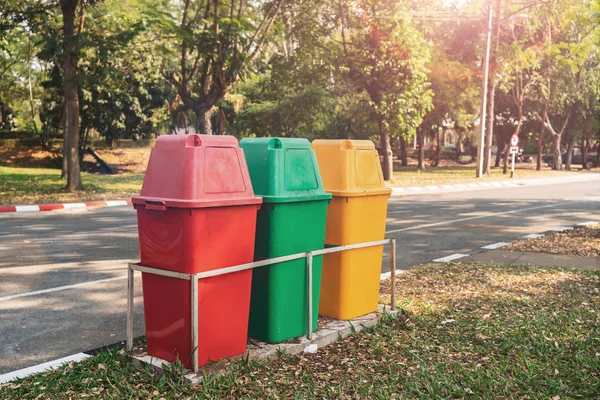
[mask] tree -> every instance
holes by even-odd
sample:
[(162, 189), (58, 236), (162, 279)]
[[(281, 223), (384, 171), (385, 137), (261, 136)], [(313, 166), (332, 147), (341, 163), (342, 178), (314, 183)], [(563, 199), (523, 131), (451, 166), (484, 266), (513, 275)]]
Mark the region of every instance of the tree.
[[(509, 37), (507, 44), (503, 44), (501, 50), (502, 56), (505, 60), (503, 71), (506, 78), (499, 82), (500, 89), (507, 94), (513, 104), (512, 123), (515, 127), (511, 135), (519, 136), (525, 117), (524, 109), (526, 101), (530, 100), (536, 84), (540, 79), (539, 72), (542, 50), (537, 39), (539, 31), (537, 26), (528, 20), (512, 21), (508, 26), (507, 33)], [(503, 173), (507, 174), (509, 152), (505, 151)]]
[[(78, 82), (78, 73), (77, 69), (79, 54), (78, 38), (81, 33), (83, 22), (83, 9), (84, 5), (83, 0), (59, 0), (63, 18), (63, 44), (64, 78), (65, 122), (64, 147), (64, 157), (66, 161), (66, 187), (67, 191), (83, 190), (80, 171), (79, 156), (79, 140), (80, 128)], [(76, 13), (79, 8), (80, 13), (79, 26), (76, 29)]]
[(198, 133), (212, 134), (211, 117), (215, 110), (215, 106), (228, 92), (232, 86), (251, 65), (267, 44), (273, 25), (284, 0), (249, 2), (242, 0), (227, 2), (219, 0), (183, 0), (181, 8), (176, 7), (173, 13), (154, 11), (148, 11), (155, 19), (159, 37), (172, 37), (163, 47), (164, 76), (175, 88), (185, 107), (193, 111), (196, 117), (195, 127)]
[(421, 34), (407, 21), (401, 18), (401, 12), (407, 12), (406, 6), (399, 1), (391, 0), (363, 0), (348, 2), (340, 10), (341, 29), (340, 34), (343, 52), (343, 58), (339, 64), (348, 70), (346, 76), (358, 91), (368, 94), (376, 121), (383, 155), (383, 174), (385, 180), (389, 180), (393, 173), (393, 156), (390, 139), (394, 136), (403, 135), (407, 139), (414, 135), (424, 116), (431, 106), (431, 93), (427, 79), (427, 71), (425, 66), (429, 56), (427, 46)]
[(541, 74), (543, 78), (539, 87), (541, 112), (534, 112), (536, 118), (552, 136), (553, 169), (562, 169), (561, 143), (563, 135), (567, 130), (578, 105), (588, 100), (590, 91), (596, 90), (592, 79), (586, 79), (590, 72), (597, 70), (599, 66), (598, 51), (593, 34), (597, 26), (594, 16), (589, 7), (576, 1), (570, 0), (564, 0), (559, 15), (557, 10), (551, 9), (548, 13), (548, 43), (545, 55), (545, 67)]

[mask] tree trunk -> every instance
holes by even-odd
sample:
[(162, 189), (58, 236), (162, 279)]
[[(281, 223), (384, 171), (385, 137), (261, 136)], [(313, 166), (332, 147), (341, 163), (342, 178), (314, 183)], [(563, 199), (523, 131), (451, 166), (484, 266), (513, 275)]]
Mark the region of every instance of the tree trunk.
[(497, 168), (500, 166), (500, 162), (502, 154), (502, 150), (504, 149), (505, 144), (503, 139), (500, 134), (501, 133), (497, 133), (496, 136), (497, 148), (497, 152), (494, 167)]
[(588, 141), (585, 133), (582, 134), (581, 143), (581, 147), (582, 163), (582, 167), (583, 169), (587, 169), (587, 153)]
[(66, 134), (67, 136), (66, 127), (66, 123), (67, 119), (66, 112), (66, 106), (63, 110), (62, 115), (63, 137), (63, 157), (62, 164), (61, 179), (66, 179), (67, 175), (67, 159), (66, 155), (68, 151), (67, 150), (67, 145)]
[(567, 148), (567, 157), (565, 163), (565, 170), (570, 171), (571, 167), (572, 157), (573, 144), (573, 140), (571, 137), (568, 141)]
[(399, 140), (400, 142), (400, 153), (401, 163), (402, 167), (407, 167), (408, 165), (407, 155), (406, 142), (404, 138), (405, 137), (400, 136)]
[(425, 165), (424, 161), (425, 157), (424, 148), (424, 140), (425, 134), (424, 130), (421, 126), (417, 131), (418, 153), (418, 163), (417, 170), (423, 170), (425, 169)]
[(79, 160), (79, 103), (77, 87), (77, 73), (78, 51), (75, 35), (75, 13), (79, 0), (61, 0), (60, 3), (63, 15), (63, 37), (64, 71), (65, 79), (64, 86), (65, 108), (66, 117), (65, 122), (65, 153), (67, 172), (66, 176), (67, 180), (66, 190), (70, 191), (83, 190), (81, 179)]
[(539, 171), (541, 170), (541, 166), (542, 162), (543, 154), (544, 138), (545, 128), (543, 123), (541, 123), (541, 129), (538, 137), (537, 144), (537, 157), (536, 170)]
[[(29, 100), (32, 122), (36, 136), (40, 136), (35, 119), (35, 111), (34, 104), (32, 83), (31, 76), (31, 71), (32, 67), (31, 62), (32, 54), (31, 37), (31, 33), (32, 32), (28, 31), (28, 45), (27, 49), (28, 53), (27, 56), (28, 78)], [(47, 144), (42, 138), (41, 143), (42, 147), (45, 148), (47, 147)]]
[(440, 133), (439, 130), (436, 130), (436, 150), (433, 166), (436, 167), (439, 165), (439, 161), (441, 149), (440, 137)]
[(553, 164), (552, 169), (555, 170), (561, 170), (563, 169), (562, 162), (562, 157), (560, 149), (561, 137), (562, 135), (553, 135), (552, 149), (553, 157)]
[(393, 155), (390, 140), (390, 134), (383, 123), (380, 116), (379, 126), (380, 134), (380, 143), (383, 153), (383, 167), (382, 165), (384, 180), (389, 181), (393, 175)]
[(503, 174), (507, 174), (508, 172), (508, 168), (510, 153), (508, 145), (504, 154), (504, 161), (503, 170)]
[(212, 125), (211, 116), (212, 114), (210, 109), (207, 110), (202, 108), (195, 110), (196, 120), (196, 133), (208, 135), (212, 135)]
[(501, 0), (496, 0), (495, 11), (496, 25), (495, 23), (494, 32), (495, 40), (493, 49), (490, 55), (490, 86), (488, 92), (488, 101), (487, 122), (488, 126), (485, 139), (483, 173), (490, 175), (492, 152), (495, 116), (495, 94), (497, 85), (497, 81), (495, 78), (497, 71), (497, 55), (499, 50), (500, 36), (500, 29), (502, 21), (501, 14)]

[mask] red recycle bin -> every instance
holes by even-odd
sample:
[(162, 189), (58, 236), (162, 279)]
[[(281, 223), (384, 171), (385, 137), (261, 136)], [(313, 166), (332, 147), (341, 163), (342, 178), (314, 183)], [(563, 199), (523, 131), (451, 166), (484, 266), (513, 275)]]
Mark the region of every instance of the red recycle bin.
[[(133, 197), (132, 201), (137, 212), (141, 264), (149, 267), (186, 273), (197, 273), (252, 262), (254, 254), (256, 218), (262, 199), (254, 195), (244, 155), (233, 136), (172, 135), (159, 137), (152, 151), (140, 196)], [(202, 366), (217, 360), (244, 353), (246, 348), (252, 269), (198, 280), (198, 365)], [(191, 367), (191, 290), (189, 281), (147, 273), (142, 276), (148, 354), (173, 363), (178, 358), (187, 368)]]

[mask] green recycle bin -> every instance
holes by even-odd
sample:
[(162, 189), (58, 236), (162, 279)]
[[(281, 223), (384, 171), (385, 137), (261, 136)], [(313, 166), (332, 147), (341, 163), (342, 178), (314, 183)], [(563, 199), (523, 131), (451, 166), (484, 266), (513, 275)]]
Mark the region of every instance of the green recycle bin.
[[(315, 153), (307, 139), (275, 138), (241, 139), (240, 146), (244, 151), (255, 194), (263, 197), (263, 205), (258, 213), (255, 248), (255, 259), (260, 260), (320, 249), (324, 247), (325, 226), (327, 210), (331, 195), (324, 191)], [(272, 343), (278, 343), (307, 333), (307, 281), (306, 258), (256, 268), (253, 272), (248, 336), (252, 338)], [(322, 265), (322, 256), (314, 256), (312, 290), (313, 294), (312, 329), (317, 327)]]

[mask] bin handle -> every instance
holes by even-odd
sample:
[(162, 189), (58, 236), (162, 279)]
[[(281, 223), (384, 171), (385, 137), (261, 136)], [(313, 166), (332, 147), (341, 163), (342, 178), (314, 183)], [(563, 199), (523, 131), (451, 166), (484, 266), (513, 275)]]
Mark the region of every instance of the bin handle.
[(146, 209), (151, 210), (161, 211), (165, 211), (167, 208), (164, 202), (165, 201), (152, 201), (146, 200), (145, 205)]

